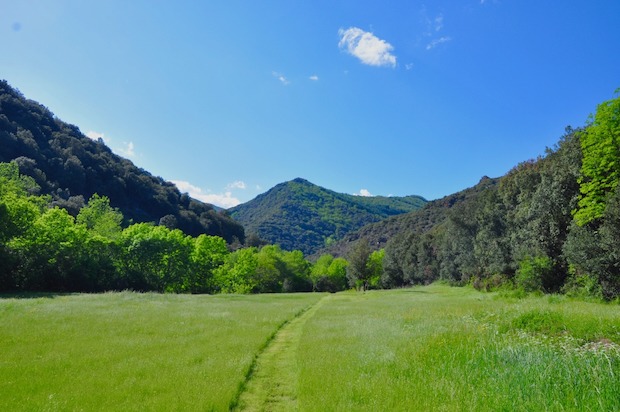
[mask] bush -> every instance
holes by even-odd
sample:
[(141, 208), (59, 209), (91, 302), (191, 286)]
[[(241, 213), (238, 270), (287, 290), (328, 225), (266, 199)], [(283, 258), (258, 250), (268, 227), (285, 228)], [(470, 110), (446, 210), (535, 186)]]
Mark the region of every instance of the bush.
[(547, 256), (538, 256), (533, 258), (529, 256), (525, 256), (524, 259), (519, 262), (519, 269), (517, 270), (516, 277), (517, 285), (523, 288), (526, 292), (540, 291), (544, 291), (545, 282), (552, 274), (554, 266), (554, 262)]

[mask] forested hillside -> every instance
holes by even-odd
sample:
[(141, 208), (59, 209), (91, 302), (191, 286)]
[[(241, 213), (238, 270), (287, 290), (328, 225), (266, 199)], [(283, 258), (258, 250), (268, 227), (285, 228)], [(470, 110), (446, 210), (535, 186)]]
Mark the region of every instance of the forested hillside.
[(267, 192), (248, 202), (230, 209), (231, 216), (244, 225), (248, 233), (256, 233), (262, 238), (279, 245), (286, 250), (300, 250), (306, 254), (310, 254), (340, 239), (348, 233), (372, 222), (376, 222), (390, 216), (406, 213), (421, 208), (427, 201), (419, 196), (395, 197), (384, 197), (380, 196), (366, 197), (337, 193), (313, 184), (303, 179), (298, 178), (291, 181), (279, 184)]
[[(575, 129), (568, 127), (558, 143), (541, 157), (521, 162), (500, 179), (483, 178), (476, 187), (427, 204), (424, 209), (367, 226), (345, 237), (343, 241), (321, 252), (320, 261), (345, 254), (349, 264), (347, 275), (359, 285), (388, 288), (430, 283), (441, 279), (452, 284), (473, 284), (474, 288), (490, 290), (497, 287), (516, 287), (522, 292), (563, 293), (611, 300), (620, 298), (620, 96), (597, 106), (596, 114), (590, 116), (585, 128)], [(384, 246), (381, 262), (382, 272), (380, 280), (373, 280), (370, 268), (377, 265), (371, 259), (371, 248), (378, 249)]]
[(52, 205), (66, 209), (71, 215), (76, 216), (87, 200), (95, 193), (109, 198), (112, 206), (118, 208), (124, 215), (126, 222), (151, 222), (164, 225), (172, 229), (177, 228), (192, 236), (203, 234), (222, 236), (229, 244), (236, 238), (244, 242), (244, 231), (242, 225), (229, 218), (225, 212), (219, 213), (211, 206), (190, 198), (187, 194), (181, 194), (175, 185), (138, 168), (130, 161), (112, 153), (102, 140), (94, 141), (82, 134), (79, 129), (56, 118), (47, 108), (36, 102), (27, 99), (5, 81), (0, 81), (0, 162), (17, 161), (21, 173), (33, 177), (40, 188), (40, 193), (52, 195)]
[(498, 182), (499, 178), (489, 178), (485, 175), (477, 185), (443, 198), (426, 203), (422, 209), (404, 214), (389, 217), (378, 222), (371, 223), (357, 230), (347, 234), (340, 240), (309, 257), (312, 261), (324, 254), (329, 254), (335, 257), (346, 257), (351, 249), (359, 239), (367, 239), (372, 250), (379, 250), (385, 247), (388, 241), (398, 233), (414, 231), (427, 232), (447, 219), (449, 210), (455, 205), (473, 201), (487, 188), (495, 186)]
[(508, 282), (529, 291), (561, 292), (613, 299), (620, 297), (620, 97), (598, 105), (597, 111), (584, 129), (568, 129), (557, 145), (547, 151), (546, 156), (520, 163), (499, 180), (497, 185), (489, 186), (471, 201), (458, 204), (449, 211), (446, 220), (429, 231), (411, 230), (399, 233), (387, 243), (383, 265), (382, 286), (387, 287), (426, 283), (441, 279), (456, 283), (471, 282), (478, 288), (491, 288)]
[[(607, 254), (602, 248), (599, 229), (606, 224), (602, 220), (591, 226), (579, 226), (572, 220), (580, 193), (580, 171), (583, 157), (580, 142), (583, 131), (569, 128), (556, 147), (548, 150), (546, 156), (520, 163), (499, 180), (498, 184), (486, 188), (469, 202), (460, 203), (452, 208), (443, 222), (426, 232), (417, 230), (403, 231), (391, 239), (385, 248), (384, 283), (394, 285), (430, 282), (437, 279), (459, 282), (474, 279), (496, 285), (504, 281), (511, 280), (527, 289), (541, 289), (548, 292), (561, 290), (571, 274), (581, 279), (585, 267), (603, 263)], [(592, 243), (584, 242), (585, 238), (591, 238)]]

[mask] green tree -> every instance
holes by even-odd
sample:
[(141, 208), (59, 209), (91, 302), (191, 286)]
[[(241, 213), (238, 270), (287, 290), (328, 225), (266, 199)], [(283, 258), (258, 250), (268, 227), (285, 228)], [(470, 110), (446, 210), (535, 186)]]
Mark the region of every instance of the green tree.
[(284, 264), (284, 270), (281, 269), (281, 274), (283, 277), (283, 282), (282, 286), (284, 292), (308, 292), (313, 290), (313, 284), (310, 277), (311, 264), (304, 258), (303, 252), (297, 250), (293, 251), (283, 251), (280, 259)]
[(358, 243), (350, 252), (348, 258), (349, 265), (347, 268), (347, 276), (350, 286), (355, 287), (359, 287), (364, 291), (367, 289), (372, 273), (368, 265), (371, 253), (367, 239), (361, 239)]
[(121, 232), (121, 224), (123, 220), (123, 215), (118, 210), (111, 207), (108, 197), (101, 197), (95, 193), (91, 198), (86, 206), (81, 209), (77, 216), (76, 220), (78, 224), (84, 224), (90, 232), (111, 239), (118, 239)]
[[(582, 175), (579, 180), (581, 195), (579, 202), (579, 208), (574, 211), (574, 217), (578, 225), (582, 226), (587, 223), (602, 217), (606, 206), (606, 198), (610, 193), (614, 193), (620, 178), (620, 96), (614, 99), (599, 104), (595, 115), (590, 117), (588, 122), (589, 126), (581, 135), (581, 143), (583, 158), (581, 171)], [(616, 89), (615, 94), (619, 93), (620, 89)]]
[(373, 287), (378, 287), (381, 276), (383, 272), (383, 260), (385, 256), (385, 252), (383, 248), (379, 251), (374, 251), (370, 256), (367, 265), (370, 272), (369, 285)]
[(281, 256), (282, 252), (279, 245), (270, 245), (262, 248), (257, 254), (257, 266), (255, 270), (256, 283), (253, 292), (262, 293), (275, 293), (282, 292), (282, 288), (284, 279), (283, 272), (285, 268), (285, 264), (281, 260)]
[(76, 225), (73, 218), (63, 209), (56, 208), (46, 210), (39, 218), (34, 221), (31, 227), (23, 236), (13, 239), (8, 245), (20, 255), (20, 265), (19, 270), (24, 281), (24, 289), (29, 290), (52, 291), (87, 291), (93, 289), (97, 280), (85, 276), (84, 267), (88, 257), (88, 251), (85, 245), (88, 235), (86, 229), (83, 225)]
[(236, 251), (226, 256), (224, 264), (217, 268), (214, 272), (216, 283), (219, 287), (219, 291), (223, 293), (249, 293), (253, 291), (257, 285), (256, 270), (258, 263), (257, 254), (258, 250), (255, 248), (244, 248)]
[(332, 255), (326, 254), (327, 255), (322, 255), (312, 267), (310, 274), (311, 278), (314, 282), (318, 279), (323, 276), (328, 276), (328, 270), (334, 259)]
[(121, 242), (124, 248), (124, 253), (120, 263), (124, 278), (130, 287), (139, 290), (156, 290), (162, 292), (181, 292), (185, 291), (183, 286), (191, 269), (191, 255), (194, 248), (194, 239), (177, 229), (172, 231), (163, 226), (154, 226), (150, 224), (141, 223), (129, 226), (121, 234)]
[(312, 267), (310, 276), (313, 284), (313, 290), (320, 292), (335, 292), (345, 290), (347, 286), (346, 269), (349, 263), (343, 258), (334, 259), (332, 255), (326, 254), (328, 255), (322, 255)]
[(213, 277), (214, 277), (214, 271), (224, 263), (228, 253), (225, 240), (223, 238), (214, 236), (200, 235), (194, 242), (194, 248), (191, 254), (192, 270), (187, 277), (184, 285), (184, 289), (192, 293), (199, 293), (212, 292), (215, 288)]
[(329, 266), (327, 274), (330, 284), (334, 286), (334, 291), (341, 291), (346, 289), (347, 284), (347, 280), (346, 276), (347, 268), (349, 264), (346, 259), (342, 258), (335, 258)]

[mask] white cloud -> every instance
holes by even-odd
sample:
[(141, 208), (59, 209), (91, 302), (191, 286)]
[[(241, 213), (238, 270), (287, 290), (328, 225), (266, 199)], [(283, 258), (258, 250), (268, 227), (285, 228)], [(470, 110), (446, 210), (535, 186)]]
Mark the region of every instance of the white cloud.
[(375, 197), (369, 191), (365, 189), (361, 189), (359, 193), (353, 193), (354, 196), (373, 197)]
[(388, 43), (384, 40), (379, 39), (370, 32), (366, 32), (358, 28), (352, 27), (346, 30), (340, 29), (339, 32), (341, 39), (339, 43), (339, 47), (354, 56), (359, 58), (362, 63), (374, 66), (387, 66), (396, 67), (396, 57), (389, 52), (393, 50), (393, 46)]
[(281, 74), (276, 72), (272, 72), (273, 76), (277, 78), (285, 85), (287, 85), (291, 83)]
[(110, 141), (104, 137), (104, 133), (97, 133), (91, 130), (87, 134), (86, 132), (86, 136), (95, 141), (96, 141), (100, 138), (105, 142), (106, 142)]
[(235, 181), (235, 182), (228, 184), (226, 188), (228, 189), (232, 189), (236, 188), (241, 189), (246, 189), (246, 186), (244, 182), (242, 181)]
[(257, 190), (261, 190), (261, 188), (258, 184), (256, 187)]
[(413, 64), (406, 64), (405, 66), (407, 70), (409, 70), (413, 68)]
[(204, 193), (202, 189), (192, 185), (188, 182), (182, 181), (176, 181), (172, 180), (171, 182), (177, 186), (181, 192), (186, 192), (193, 198), (203, 202), (213, 204), (220, 207), (227, 208), (233, 207), (241, 203), (237, 198), (232, 197), (232, 193), (230, 191), (219, 194), (212, 194)]
[(451, 38), (449, 37), (441, 37), (443, 38), (433, 40), (432, 42), (427, 45), (426, 49), (428, 50), (432, 48), (441, 43), (446, 42), (451, 40)]
[(309, 79), (316, 81), (320, 80), (319, 79), (318, 76), (314, 75), (315, 76), (310, 76)]
[(118, 149), (118, 152), (123, 155), (128, 157), (133, 156), (135, 156), (134, 147), (133, 143), (132, 142), (126, 143), (128, 142), (122, 142), (128, 147), (125, 149)]

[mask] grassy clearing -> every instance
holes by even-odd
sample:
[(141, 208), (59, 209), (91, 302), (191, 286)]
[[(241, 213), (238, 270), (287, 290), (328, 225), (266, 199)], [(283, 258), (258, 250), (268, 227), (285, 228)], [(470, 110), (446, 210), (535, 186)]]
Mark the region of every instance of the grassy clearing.
[(0, 410), (12, 411), (29, 410), (46, 411), (63, 410), (166, 410), (203, 410), (226, 411), (234, 400), (256, 354), (282, 323), (293, 318), (299, 312), (318, 301), (323, 295), (312, 294), (191, 296), (183, 295), (139, 294), (125, 292), (108, 294), (55, 296), (0, 299)]
[(538, 297), (515, 299), (477, 292), (470, 289), (433, 285), (429, 287), (395, 291), (380, 291), (363, 294), (338, 294), (328, 301), (306, 322), (299, 349), (300, 381), (298, 390), (300, 409), (307, 411), (345, 411), (478, 410), (511, 411), (554, 410), (620, 410), (620, 352), (616, 344), (620, 342), (620, 306), (572, 301), (559, 297)]
[[(620, 410), (620, 306), (569, 300), (560, 296), (518, 298), (496, 293), (482, 293), (469, 289), (434, 285), (422, 288), (333, 295), (279, 330), (280, 326), (323, 298), (323, 294), (198, 296), (122, 293), (0, 299), (0, 410), (167, 410), (227, 410), (239, 400), (238, 409), (257, 410), (343, 411), (482, 410), (497, 411), (566, 410)], [(252, 364), (256, 369), (246, 386), (246, 377)]]

